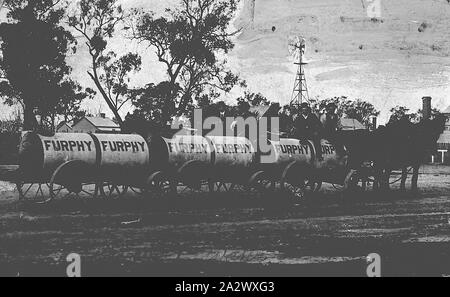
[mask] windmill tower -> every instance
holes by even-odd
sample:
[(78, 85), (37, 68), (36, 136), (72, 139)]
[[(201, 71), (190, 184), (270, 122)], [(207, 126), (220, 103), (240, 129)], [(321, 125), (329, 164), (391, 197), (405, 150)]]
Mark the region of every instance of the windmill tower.
[(293, 90), (290, 105), (299, 105), (304, 102), (308, 102), (310, 101), (306, 79), (304, 68), (307, 63), (304, 56), (305, 55), (306, 43), (305, 39), (301, 37), (297, 37), (294, 42), (290, 43), (291, 51), (295, 59), (295, 65), (297, 65), (297, 71)]

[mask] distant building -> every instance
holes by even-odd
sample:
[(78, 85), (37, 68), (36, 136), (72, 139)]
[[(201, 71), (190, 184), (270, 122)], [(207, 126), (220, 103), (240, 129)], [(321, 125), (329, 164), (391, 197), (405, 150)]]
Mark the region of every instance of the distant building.
[(266, 117), (264, 118), (277, 117), (278, 113), (281, 108), (279, 103), (273, 103), (269, 105), (264, 105), (254, 106), (250, 107), (249, 112), (256, 115), (258, 121), (259, 119)]
[(73, 133), (121, 133), (121, 127), (111, 119), (105, 117), (105, 114), (100, 114), (100, 117), (85, 117), (83, 118), (73, 125), (72, 130)]
[(450, 105), (443, 113), (447, 118), (447, 120), (445, 128), (443, 133), (439, 139), (438, 142), (437, 160), (438, 162), (446, 164), (450, 164), (450, 111)]
[(71, 133), (72, 131), (72, 127), (66, 122), (64, 121), (60, 123), (56, 128), (56, 132), (59, 133)]
[(361, 123), (358, 120), (350, 118), (345, 117), (340, 119), (340, 124), (341, 130), (346, 131), (367, 130), (365, 129), (368, 129)]

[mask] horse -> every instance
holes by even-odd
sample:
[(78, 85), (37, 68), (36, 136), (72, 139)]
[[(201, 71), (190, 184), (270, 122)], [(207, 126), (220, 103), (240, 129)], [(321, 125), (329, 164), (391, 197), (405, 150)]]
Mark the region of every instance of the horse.
[(400, 186), (401, 190), (406, 190), (406, 182), (408, 174), (408, 167), (413, 167), (412, 188), (413, 191), (417, 191), (417, 185), (420, 165), (424, 162), (426, 156), (435, 151), (437, 140), (444, 131), (446, 118), (442, 115), (438, 115), (432, 120), (424, 120), (418, 123), (414, 124), (406, 116), (397, 121), (388, 123), (386, 126), (381, 126), (377, 129), (373, 131), (365, 131), (362, 133), (351, 133), (347, 135), (342, 132), (340, 136), (348, 151), (349, 157), (349, 170), (360, 170), (364, 163), (372, 163), (372, 173), (374, 177), (374, 189), (389, 190), (389, 181), (392, 171), (396, 169), (402, 169), (401, 185)]
[(418, 189), (418, 179), (420, 166), (424, 163), (426, 157), (436, 150), (437, 142), (445, 127), (446, 118), (442, 115), (438, 115), (433, 119), (427, 119), (415, 124), (404, 118), (397, 122), (389, 124), (385, 127), (375, 131), (375, 138), (378, 138), (378, 145), (373, 147), (377, 149), (374, 155), (374, 161), (375, 167), (380, 174), (379, 182), (382, 189), (389, 190), (389, 179), (393, 170), (398, 169), (402, 170), (400, 189), (406, 191), (406, 182), (408, 174), (408, 168), (412, 167), (413, 173), (411, 190), (415, 193)]

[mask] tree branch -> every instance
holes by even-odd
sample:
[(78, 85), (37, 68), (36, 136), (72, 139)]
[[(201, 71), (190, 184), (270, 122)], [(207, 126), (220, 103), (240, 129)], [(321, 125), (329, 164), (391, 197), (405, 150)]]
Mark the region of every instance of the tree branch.
[(40, 18), (45, 14), (51, 10), (61, 2), (61, 0), (57, 0), (45, 10), (38, 14), (39, 18)]

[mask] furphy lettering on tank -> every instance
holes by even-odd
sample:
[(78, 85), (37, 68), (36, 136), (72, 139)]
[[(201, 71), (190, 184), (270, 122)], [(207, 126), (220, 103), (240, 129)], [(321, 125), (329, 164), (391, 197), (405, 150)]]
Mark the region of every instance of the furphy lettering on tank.
[(141, 152), (145, 152), (146, 150), (146, 146), (145, 142), (131, 141), (101, 141), (101, 147), (103, 151), (108, 152), (106, 151), (115, 152), (134, 152), (132, 153)]
[(278, 153), (288, 154), (297, 155), (308, 155), (310, 154), (310, 150), (308, 145), (288, 145), (276, 144), (275, 147)]
[(322, 145), (322, 154), (325, 155), (334, 155), (336, 152), (336, 150), (334, 146), (332, 145)]
[(52, 150), (57, 152), (62, 151), (62, 152), (67, 151), (65, 152), (84, 151), (82, 152), (87, 151), (91, 152), (93, 149), (93, 142), (91, 141), (80, 141), (52, 140), (44, 140), (44, 147), (46, 151), (48, 151)]
[(215, 144), (215, 147), (216, 153), (223, 154), (250, 154), (254, 153), (254, 151), (251, 146), (252, 145), (246, 144)]
[(208, 144), (200, 143), (184, 143), (174, 140), (176, 141), (171, 141), (167, 142), (168, 147), (170, 153), (177, 153), (196, 154), (208, 154), (209, 152), (209, 146)]

